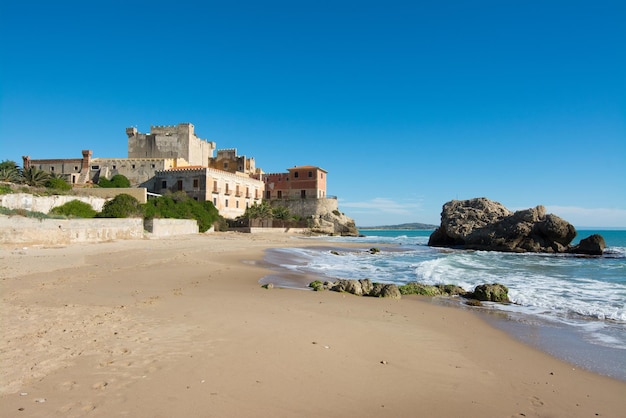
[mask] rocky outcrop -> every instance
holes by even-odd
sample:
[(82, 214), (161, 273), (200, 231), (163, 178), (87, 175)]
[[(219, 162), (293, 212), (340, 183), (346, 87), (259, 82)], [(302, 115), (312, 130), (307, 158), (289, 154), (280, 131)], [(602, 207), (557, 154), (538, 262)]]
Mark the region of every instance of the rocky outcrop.
[(359, 234), (355, 224), (354, 220), (337, 210), (320, 214), (312, 217), (311, 228), (312, 232), (325, 234), (347, 236), (358, 236)]
[(512, 212), (499, 203), (485, 198), (476, 198), (468, 200), (454, 200), (444, 204), (441, 216), (441, 224), (430, 236), (428, 245), (440, 247), (455, 247), (467, 249), (512, 252), (531, 252), (554, 253), (571, 252), (575, 247), (578, 254), (590, 248), (597, 252), (598, 246), (591, 243), (587, 246), (570, 247), (570, 243), (576, 235), (576, 231), (573, 225), (553, 214), (547, 214), (543, 206)]
[(354, 279), (339, 279), (334, 282), (325, 281), (327, 282), (315, 281), (310, 283), (309, 287), (316, 291), (329, 290), (340, 292), (350, 293), (359, 296), (384, 297), (396, 299), (400, 299), (401, 295), (397, 285), (393, 284), (374, 283), (367, 279), (362, 279), (358, 280)]
[(595, 255), (602, 255), (604, 250), (606, 247), (606, 243), (604, 239), (600, 234), (594, 234), (581, 240), (579, 244), (575, 246), (568, 250), (568, 252), (576, 254)]

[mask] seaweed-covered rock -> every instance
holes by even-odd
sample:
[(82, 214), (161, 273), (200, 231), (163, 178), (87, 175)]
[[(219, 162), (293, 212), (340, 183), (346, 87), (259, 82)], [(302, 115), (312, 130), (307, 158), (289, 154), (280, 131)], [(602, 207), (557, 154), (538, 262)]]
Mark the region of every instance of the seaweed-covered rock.
[(358, 280), (354, 279), (339, 279), (333, 283), (331, 282), (326, 282), (322, 285), (313, 281), (309, 286), (319, 290), (328, 289), (333, 291), (350, 293), (359, 296), (389, 297), (399, 299), (401, 295), (397, 285), (391, 284), (374, 283), (368, 279), (362, 279)]
[(367, 296), (390, 298), (397, 299), (401, 299), (401, 294), (399, 290), (397, 285), (393, 284), (374, 283), (372, 290)]
[(438, 296), (442, 295), (441, 289), (437, 286), (424, 284), (415, 282), (411, 282), (404, 285), (399, 286), (399, 290), (402, 295), (407, 295), (411, 294), (427, 296)]
[(502, 284), (494, 283), (492, 284), (484, 284), (476, 286), (473, 292), (466, 294), (465, 297), (481, 301), (485, 301), (503, 303), (510, 303), (508, 296), (508, 288)]
[(459, 286), (451, 284), (447, 284), (429, 285), (417, 282), (410, 282), (406, 284), (399, 286), (400, 293), (403, 295), (408, 295), (412, 294), (435, 297), (438, 296), (456, 296), (463, 295), (467, 293), (464, 289)]

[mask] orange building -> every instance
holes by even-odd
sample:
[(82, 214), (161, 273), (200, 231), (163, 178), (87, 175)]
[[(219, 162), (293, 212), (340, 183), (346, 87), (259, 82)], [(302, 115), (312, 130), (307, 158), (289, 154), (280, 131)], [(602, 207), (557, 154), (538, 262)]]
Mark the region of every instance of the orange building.
[(315, 199), (326, 198), (327, 186), (327, 171), (319, 167), (313, 166), (297, 166), (292, 168), (288, 169), (288, 173), (278, 173), (264, 174), (263, 179), (265, 186), (265, 194), (264, 198), (268, 200), (279, 199)]

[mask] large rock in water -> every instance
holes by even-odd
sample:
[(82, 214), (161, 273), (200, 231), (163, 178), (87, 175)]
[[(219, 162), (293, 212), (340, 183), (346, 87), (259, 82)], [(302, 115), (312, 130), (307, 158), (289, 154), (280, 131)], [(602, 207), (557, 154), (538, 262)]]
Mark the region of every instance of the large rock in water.
[(603, 251), (606, 247), (606, 243), (604, 239), (600, 234), (594, 234), (581, 240), (579, 244), (569, 249), (569, 253), (592, 255), (602, 255)]
[[(569, 247), (577, 233), (573, 225), (553, 214), (546, 214), (543, 206), (512, 212), (499, 203), (485, 198), (477, 198), (468, 200), (454, 200), (444, 204), (441, 216), (441, 224), (430, 236), (428, 246), (455, 247), (468, 249), (501, 251), (508, 252), (541, 252), (552, 253), (571, 252), (576, 247), (577, 253), (585, 254), (586, 246)], [(593, 250), (597, 252), (598, 245), (592, 245)]]

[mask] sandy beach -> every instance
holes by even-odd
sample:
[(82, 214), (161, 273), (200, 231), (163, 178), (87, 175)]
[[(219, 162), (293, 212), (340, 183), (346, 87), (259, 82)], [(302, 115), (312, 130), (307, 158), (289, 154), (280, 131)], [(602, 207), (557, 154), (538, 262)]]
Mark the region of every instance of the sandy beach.
[(0, 249), (1, 322), (0, 415), (14, 417), (390, 417), (621, 417), (626, 409), (626, 382), (587, 372), (514, 340), (502, 331), (492, 328), (468, 309), (437, 305), (422, 297), (404, 297), (400, 300), (369, 298), (337, 293), (261, 287), (258, 280), (271, 273), (261, 262), (265, 248), (316, 245), (317, 241), (276, 234), (217, 233), (164, 239), (123, 241), (44, 248), (5, 246)]

